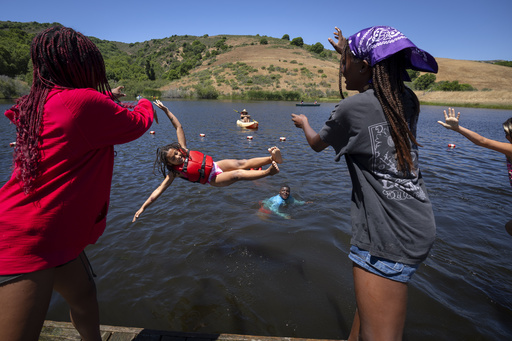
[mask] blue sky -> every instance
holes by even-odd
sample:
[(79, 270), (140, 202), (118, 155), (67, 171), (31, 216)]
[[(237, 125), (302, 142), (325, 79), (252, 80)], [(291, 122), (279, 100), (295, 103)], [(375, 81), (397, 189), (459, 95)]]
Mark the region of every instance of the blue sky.
[(168, 37), (174, 35), (216, 35), (223, 34), (268, 36), (278, 38), (287, 33), (291, 38), (302, 37), (306, 44), (322, 43), (326, 48), (332, 48), (326, 39), (333, 36), (335, 26), (340, 27), (344, 35), (348, 36), (364, 28), (375, 25), (390, 25), (401, 31), (419, 47), (429, 52), (435, 57), (470, 60), (493, 60), (497, 59), (512, 60), (512, 0), (465, 1), (453, 0), (432, 0), (428, 1), (410, 0), (368, 0), (364, 1), (350, 0), (276, 0), (242, 1), (210, 0), (124, 1), (28, 0), (10, 1), (2, 3), (0, 21), (35, 22), (57, 22), (75, 29), (88, 36), (94, 36), (101, 39), (131, 43)]

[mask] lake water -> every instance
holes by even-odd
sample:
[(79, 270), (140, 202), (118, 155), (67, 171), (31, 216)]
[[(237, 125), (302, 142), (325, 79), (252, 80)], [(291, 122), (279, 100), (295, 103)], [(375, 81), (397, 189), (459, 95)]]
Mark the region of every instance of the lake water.
[[(184, 125), (188, 147), (210, 154), (216, 160), (227, 158), (246, 158), (267, 155), (267, 148), (276, 144), (281, 149), (285, 160), (278, 175), (251, 182), (239, 182), (223, 189), (177, 180), (145, 213), (136, 223), (131, 223), (132, 216), (162, 179), (151, 174), (156, 148), (175, 140), (175, 131), (162, 112), (158, 111), (161, 122), (136, 141), (117, 147), (107, 230), (97, 243), (86, 249), (96, 273), (102, 324), (180, 331), (339, 339), (348, 336), (355, 308), (351, 268), (349, 259), (351, 183), (345, 162), (335, 163), (332, 147), (318, 154), (309, 148), (301, 131), (290, 120), (290, 113), (306, 113), (313, 128), (318, 131), (335, 105), (322, 103), (320, 107), (298, 107), (288, 102), (163, 101)], [(512, 196), (504, 155), (474, 145), (457, 133), (446, 130), (435, 122), (443, 118), (442, 107), (423, 106), (418, 128), (421, 167), (434, 208), (437, 225), (437, 239), (429, 257), (421, 266), (410, 284), (404, 340), (503, 340), (512, 338), (512, 237), (505, 232), (504, 225), (511, 217)], [(490, 138), (506, 142), (501, 124), (512, 115), (512, 111), (462, 108), (461, 124)], [(287, 210), (294, 219), (286, 220), (275, 216), (265, 217), (258, 214), (259, 201), (276, 194), (283, 183), (290, 184), (294, 197), (314, 203)], [(15, 129), (2, 114), (0, 122), (0, 185), (10, 177), (12, 152), (9, 143), (15, 141)], [(66, 304), (58, 295), (54, 295), (47, 319), (65, 321), (69, 319)], [(257, 131), (242, 130), (234, 123), (244, 107), (261, 124)], [(4, 112), (10, 104), (3, 102), (0, 111)], [(449, 149), (447, 144), (455, 144), (457, 148)]]

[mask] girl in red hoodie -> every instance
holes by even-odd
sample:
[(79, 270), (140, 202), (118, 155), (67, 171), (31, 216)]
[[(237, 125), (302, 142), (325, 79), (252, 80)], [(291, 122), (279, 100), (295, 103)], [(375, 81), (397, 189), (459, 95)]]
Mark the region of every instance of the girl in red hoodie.
[(101, 340), (96, 290), (90, 267), (83, 251), (88, 244), (95, 243), (105, 229), (114, 159), (114, 145), (130, 142), (145, 133), (152, 123), (154, 112), (151, 102), (142, 98), (131, 110), (120, 105), (107, 82), (103, 58), (94, 43), (80, 33), (65, 27), (52, 27), (38, 34), (32, 42), (33, 82), (30, 93), (20, 99), (5, 114), (16, 126), (17, 133), (12, 176), (0, 190), (0, 307), (0, 340), (37, 340), (45, 318), (53, 290), (59, 292), (69, 304), (71, 320), (84, 340)]

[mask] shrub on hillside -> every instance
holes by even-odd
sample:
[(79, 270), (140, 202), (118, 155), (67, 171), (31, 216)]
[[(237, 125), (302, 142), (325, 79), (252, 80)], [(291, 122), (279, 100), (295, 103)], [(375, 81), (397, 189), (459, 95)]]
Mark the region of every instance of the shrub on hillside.
[(297, 47), (302, 47), (304, 45), (303, 38), (301, 37), (296, 37), (298, 38), (294, 38), (290, 43), (292, 45), (299, 46)]
[(30, 88), (26, 83), (19, 81), (21, 80), (14, 79), (4, 75), (0, 75), (0, 98), (10, 99), (17, 98), (24, 95), (28, 94), (30, 92)]
[(474, 91), (477, 90), (470, 85), (471, 84), (462, 83), (462, 84), (457, 81), (441, 81), (439, 82), (434, 84), (432, 88), (433, 91)]
[(413, 84), (413, 88), (417, 90), (426, 90), (428, 89), (435, 83), (436, 77), (433, 73), (427, 73), (415, 79), (412, 84)]
[(324, 51), (324, 46), (319, 42), (315, 43), (317, 44), (312, 45), (309, 49), (311, 52), (319, 54)]
[(194, 87), (196, 97), (202, 99), (216, 99), (219, 97), (219, 93), (215, 87), (213, 85), (209, 84), (205, 85), (201, 84), (196, 84)]
[(159, 98), (162, 96), (162, 92), (158, 90), (152, 89), (144, 89), (142, 93), (142, 96), (146, 98)]
[(411, 82), (415, 80), (418, 76), (419, 78), (420, 72), (415, 70), (409, 69), (406, 70), (411, 80)]
[(505, 66), (512, 67), (512, 61), (498, 61), (493, 64)]

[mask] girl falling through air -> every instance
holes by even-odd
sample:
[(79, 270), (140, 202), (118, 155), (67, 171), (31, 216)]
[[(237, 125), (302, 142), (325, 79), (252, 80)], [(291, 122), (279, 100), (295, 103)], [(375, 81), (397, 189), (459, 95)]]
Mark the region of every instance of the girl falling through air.
[[(249, 159), (235, 160), (237, 159), (226, 159), (214, 162), (212, 157), (197, 151), (187, 149), (185, 136), (183, 128), (179, 121), (161, 101), (157, 100), (153, 103), (164, 111), (176, 130), (178, 142), (177, 142), (158, 148), (154, 167), (158, 167), (164, 178), (163, 182), (153, 192), (141, 207), (134, 215), (133, 222), (170, 186), (177, 176), (192, 182), (207, 183), (216, 187), (221, 187), (228, 186), (240, 180), (256, 180), (270, 175), (274, 175), (279, 172), (278, 163), (282, 163), (282, 158), (280, 150), (275, 146), (268, 149), (271, 155), (267, 156)], [(267, 169), (263, 170), (258, 168), (270, 164)]]

